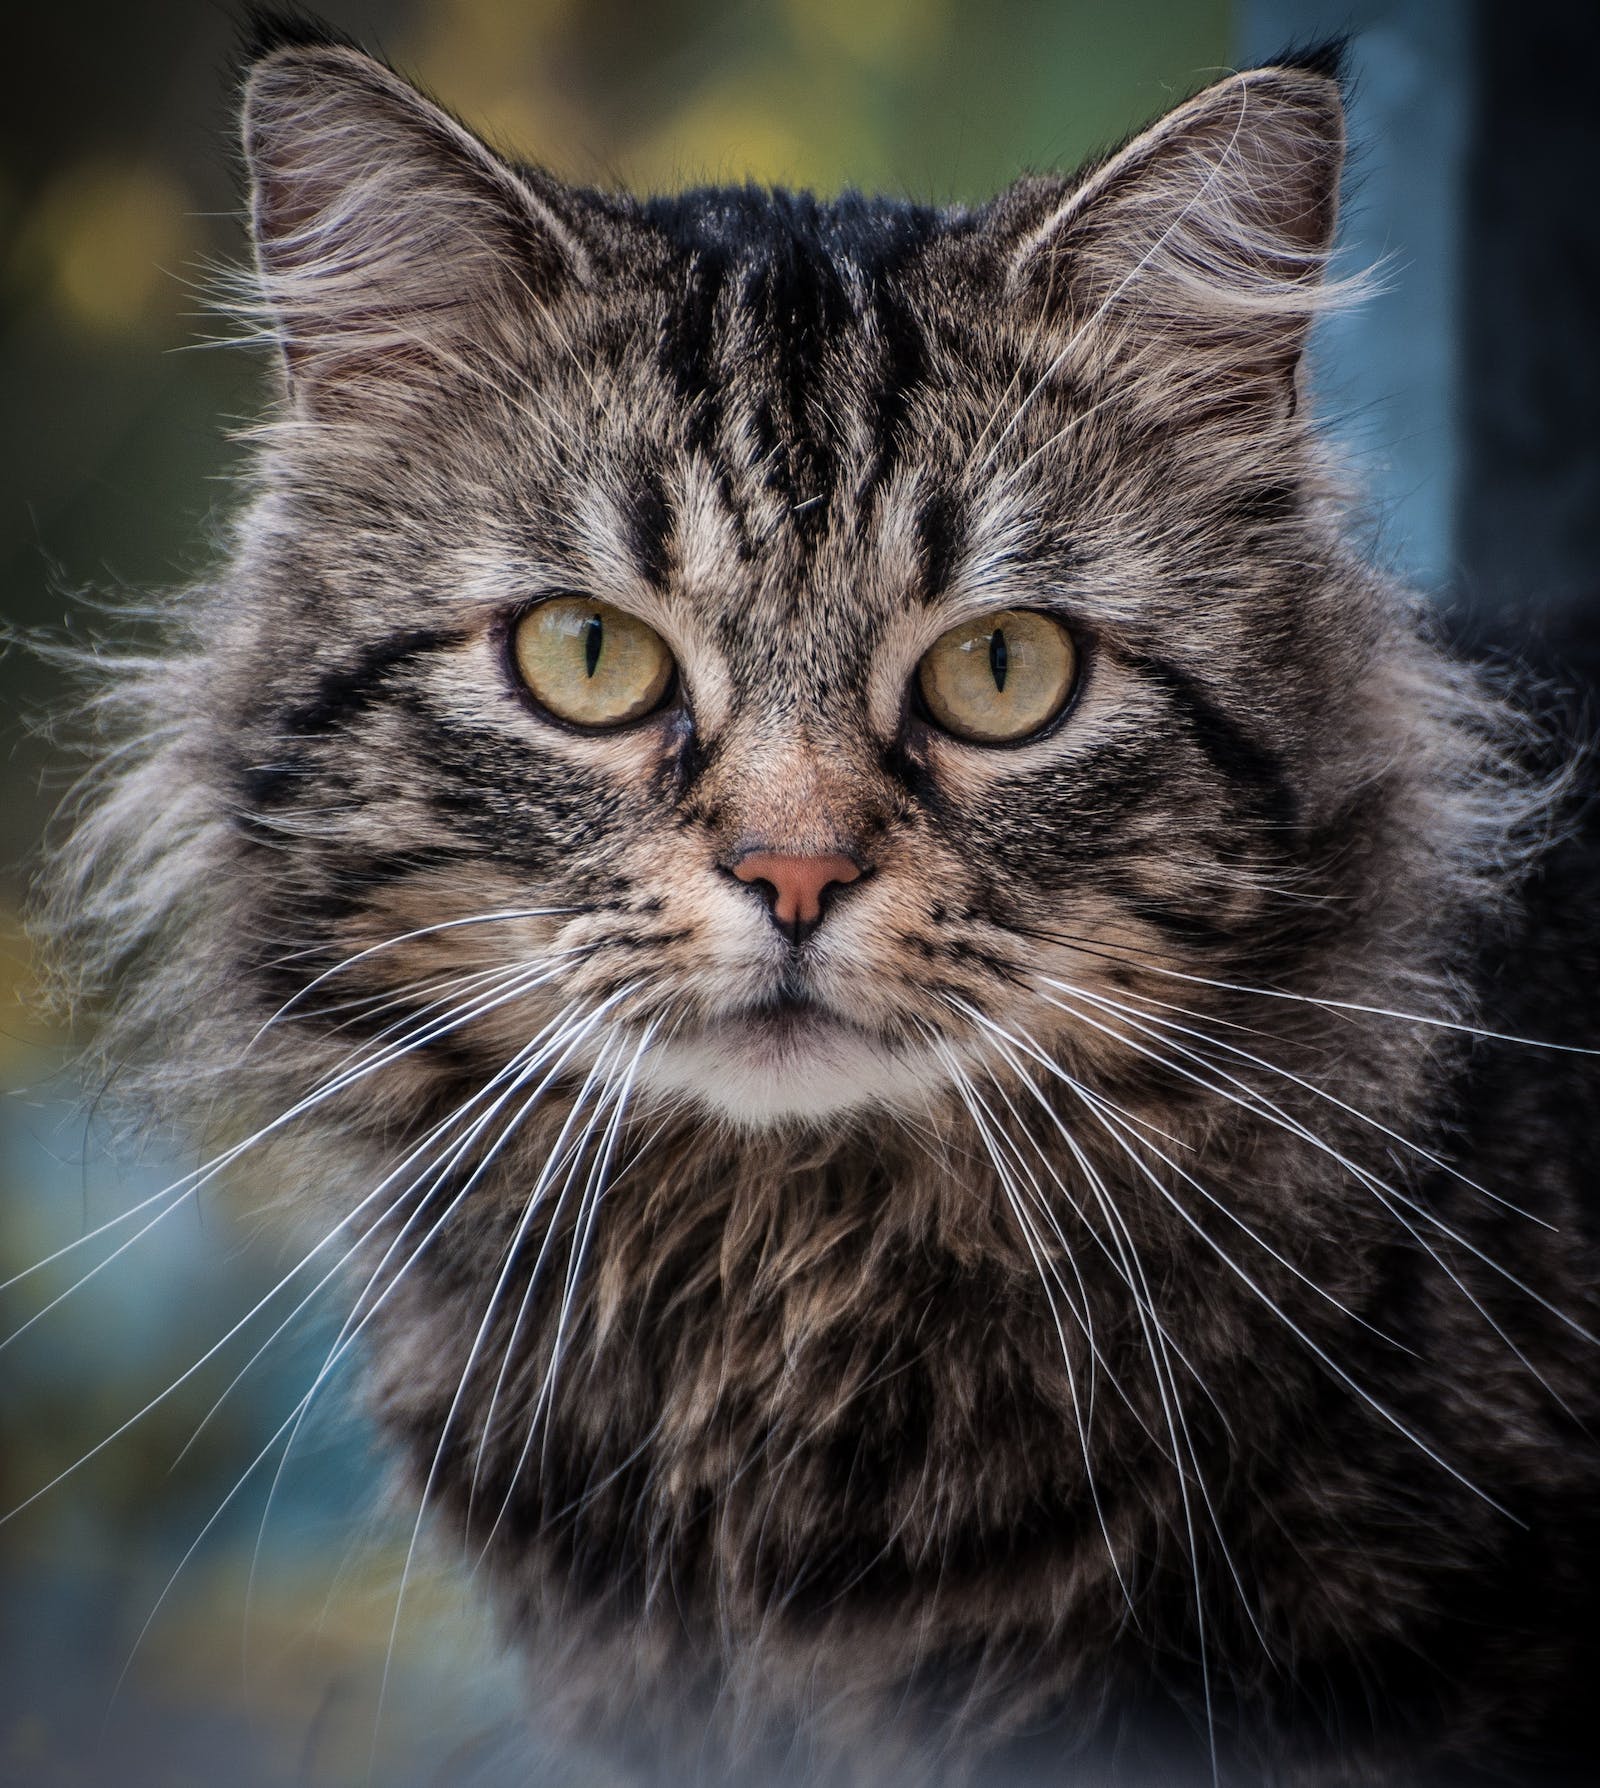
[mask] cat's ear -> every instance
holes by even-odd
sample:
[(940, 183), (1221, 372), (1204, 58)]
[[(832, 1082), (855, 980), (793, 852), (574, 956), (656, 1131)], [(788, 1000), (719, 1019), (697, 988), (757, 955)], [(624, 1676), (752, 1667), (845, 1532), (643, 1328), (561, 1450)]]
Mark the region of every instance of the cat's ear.
[(359, 386), (363, 393), (416, 381), (472, 359), (473, 350), (590, 274), (585, 250), (574, 231), (521, 175), (455, 119), (378, 61), (343, 43), (312, 39), (280, 43), (252, 62), (245, 79), (242, 132), (251, 185), (251, 218), (261, 307), (284, 352), (292, 394), (315, 407)]
[(1229, 407), (1256, 399), (1292, 406), (1293, 378), (1312, 316), (1346, 296), (1325, 279), (1335, 228), (1345, 140), (1340, 85), (1325, 65), (1248, 70), (1203, 90), (1067, 189), (1040, 180), (1021, 183), (1000, 201), (1001, 216), (1010, 218), (1008, 285), (1029, 315), (1055, 315), (1069, 332), (1069, 352), (1100, 359), (1131, 358), (1154, 375), (1163, 359), (1172, 374), (1167, 401), (1190, 395), (1208, 404), (1227, 386)]

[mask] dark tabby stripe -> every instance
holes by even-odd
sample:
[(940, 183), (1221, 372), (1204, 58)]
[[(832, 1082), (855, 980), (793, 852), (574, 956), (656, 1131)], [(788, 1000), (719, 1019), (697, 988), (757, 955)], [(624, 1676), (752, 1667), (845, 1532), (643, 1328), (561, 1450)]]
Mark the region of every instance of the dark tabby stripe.
[(411, 628), (367, 644), (354, 660), (323, 672), (312, 694), (281, 717), (278, 730), (296, 738), (318, 738), (366, 710), (388, 690), (393, 672), (423, 656), (460, 643), (461, 635), (434, 628)]
[(1222, 711), (1194, 678), (1168, 661), (1138, 653), (1128, 659), (1133, 668), (1167, 695), (1185, 729), (1201, 748), (1217, 773), (1233, 786), (1249, 791), (1251, 809), (1271, 826), (1288, 830), (1298, 825), (1299, 804), (1281, 757)]

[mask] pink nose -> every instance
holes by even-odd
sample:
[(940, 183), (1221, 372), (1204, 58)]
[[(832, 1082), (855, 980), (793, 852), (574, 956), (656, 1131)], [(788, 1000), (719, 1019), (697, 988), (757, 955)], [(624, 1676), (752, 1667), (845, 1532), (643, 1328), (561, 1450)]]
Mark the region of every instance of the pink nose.
[(764, 884), (769, 893), (769, 908), (774, 922), (797, 945), (819, 927), (823, 914), (822, 897), (829, 889), (856, 881), (863, 872), (851, 858), (841, 853), (814, 855), (792, 855), (762, 850), (745, 852), (731, 866), (734, 877), (748, 884)]

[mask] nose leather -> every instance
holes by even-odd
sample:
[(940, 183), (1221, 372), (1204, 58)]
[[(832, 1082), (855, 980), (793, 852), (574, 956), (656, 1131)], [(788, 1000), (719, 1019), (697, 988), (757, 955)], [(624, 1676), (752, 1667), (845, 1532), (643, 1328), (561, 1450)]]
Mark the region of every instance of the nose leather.
[(769, 909), (775, 924), (796, 944), (803, 942), (822, 923), (824, 894), (832, 888), (854, 882), (861, 876), (861, 868), (849, 857), (841, 853), (797, 855), (761, 850), (746, 851), (731, 866), (732, 875), (746, 884), (763, 884), (770, 893)]

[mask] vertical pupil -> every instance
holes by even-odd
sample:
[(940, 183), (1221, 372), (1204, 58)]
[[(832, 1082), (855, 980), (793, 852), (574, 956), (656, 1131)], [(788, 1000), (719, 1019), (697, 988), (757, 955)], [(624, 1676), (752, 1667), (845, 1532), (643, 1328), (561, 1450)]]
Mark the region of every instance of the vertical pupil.
[(584, 653), (587, 676), (592, 679), (596, 672), (602, 649), (603, 635), (603, 622), (599, 616), (594, 616), (589, 620), (584, 631)]
[(992, 673), (997, 691), (1003, 692), (1006, 682), (1008, 663), (1008, 650), (1005, 635), (1002, 629), (998, 628), (992, 633), (989, 644), (989, 659)]

